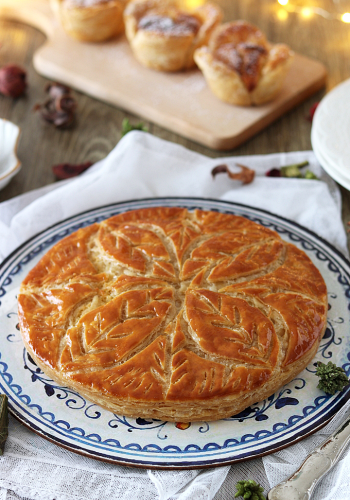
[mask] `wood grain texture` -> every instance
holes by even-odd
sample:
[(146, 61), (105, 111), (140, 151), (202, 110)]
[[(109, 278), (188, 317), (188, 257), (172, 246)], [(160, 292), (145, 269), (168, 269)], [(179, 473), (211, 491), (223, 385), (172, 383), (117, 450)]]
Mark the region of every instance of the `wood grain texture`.
[[(19, 148), (19, 156), (23, 165), (21, 171), (0, 194), (0, 202), (55, 181), (50, 166), (62, 162), (78, 163), (90, 160), (95, 161), (104, 158), (120, 139), (122, 121), (125, 116), (133, 123), (138, 123), (141, 118), (77, 92), (73, 92), (78, 102), (78, 111), (76, 124), (72, 130), (60, 131), (44, 123), (32, 110), (34, 104), (45, 99), (44, 86), (48, 80), (37, 74), (32, 65), (33, 53), (45, 42), (45, 35), (33, 28), (21, 23), (0, 19), (0, 65), (12, 62), (24, 66), (28, 73), (29, 87), (26, 97), (13, 100), (0, 95), (0, 117), (6, 118), (21, 126), (22, 132)], [(291, 46), (294, 51), (322, 62), (328, 70), (327, 87), (308, 99), (230, 153), (235, 155), (258, 154), (311, 149), (310, 134), (311, 124), (306, 119), (310, 106), (321, 99), (326, 92), (345, 79), (350, 77), (349, 60), (350, 34), (349, 26), (336, 20), (328, 20), (318, 16), (303, 20), (298, 14), (289, 14), (286, 20), (280, 21), (277, 16), (279, 7), (274, 0), (218, 0), (225, 13), (225, 20), (245, 19), (259, 26), (272, 42), (284, 42)], [(222, 157), (228, 154), (215, 151), (143, 119), (152, 134), (211, 157)], [(350, 219), (350, 193), (342, 188), (344, 223)], [(319, 6), (335, 10), (335, 4), (330, 0), (318, 1)]]

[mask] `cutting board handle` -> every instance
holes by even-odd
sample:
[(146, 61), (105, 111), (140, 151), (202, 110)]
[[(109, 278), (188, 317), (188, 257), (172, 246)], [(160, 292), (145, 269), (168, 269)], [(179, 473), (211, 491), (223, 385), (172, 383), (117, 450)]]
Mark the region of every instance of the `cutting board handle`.
[(51, 38), (53, 34), (55, 24), (53, 14), (49, 5), (49, 1), (45, 2), (33, 0), (0, 0), (0, 18), (4, 18), (24, 23), (40, 30), (49, 38)]

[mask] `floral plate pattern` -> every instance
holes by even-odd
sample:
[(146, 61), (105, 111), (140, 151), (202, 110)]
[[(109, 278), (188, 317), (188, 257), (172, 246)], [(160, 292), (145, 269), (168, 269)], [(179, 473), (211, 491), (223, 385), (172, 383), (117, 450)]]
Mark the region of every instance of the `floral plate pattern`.
[[(295, 223), (264, 211), (243, 205), (220, 201), (195, 198), (156, 198), (118, 203), (88, 211), (61, 222), (37, 235), (19, 247), (2, 264), (0, 270), (0, 391), (8, 395), (10, 412), (24, 424), (40, 435), (72, 451), (105, 461), (131, 466), (166, 469), (207, 467), (224, 465), (274, 452), (317, 430), (329, 420), (350, 396), (350, 387), (331, 397), (317, 389), (318, 379), (315, 375), (315, 364), (318, 360), (334, 362), (350, 374), (350, 263), (332, 246), (313, 233)], [(124, 211), (153, 206), (182, 206), (191, 210), (197, 208), (241, 215), (277, 231), (283, 238), (305, 251), (321, 272), (327, 284), (329, 304), (328, 325), (315, 359), (298, 377), (264, 401), (255, 404), (233, 417), (215, 422), (173, 423), (153, 419), (131, 418), (117, 415), (102, 409), (66, 387), (61, 387), (47, 377), (36, 365), (24, 348), (18, 328), (17, 305), (16, 297), (21, 282), (29, 271), (53, 244), (78, 229)]]

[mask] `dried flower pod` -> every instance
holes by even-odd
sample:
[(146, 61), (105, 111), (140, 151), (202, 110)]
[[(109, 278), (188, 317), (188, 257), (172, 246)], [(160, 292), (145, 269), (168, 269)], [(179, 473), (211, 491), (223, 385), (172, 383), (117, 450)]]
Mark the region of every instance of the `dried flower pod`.
[(25, 70), (18, 66), (10, 64), (10, 65), (3, 66), (0, 70), (0, 92), (4, 95), (9, 97), (16, 98), (20, 97), (25, 91), (27, 86), (26, 78), (26, 74)]
[(87, 163), (73, 165), (73, 164), (66, 163), (53, 166), (52, 169), (54, 174), (58, 180), (62, 180), (71, 178), (79, 175), (94, 164), (91, 162), (85, 162)]
[(59, 111), (67, 113), (75, 112), (77, 105), (76, 101), (72, 96), (68, 95), (62, 95), (61, 97), (57, 97), (54, 101), (54, 104), (57, 111)]
[(310, 107), (308, 116), (306, 117), (308, 121), (312, 122), (313, 120), (314, 115), (319, 104), (319, 102), (316, 102)]
[(48, 94), (50, 98), (55, 99), (64, 95), (66, 95), (70, 94), (71, 89), (67, 86), (56, 82), (51, 82), (46, 85), (45, 90)]
[(57, 128), (61, 129), (65, 128), (69, 128), (73, 123), (75, 118), (74, 113), (63, 113), (57, 112), (54, 117), (54, 118), (52, 122), (55, 126)]
[(267, 171), (265, 175), (269, 177), (281, 177), (282, 175), (281, 170), (277, 168), (272, 168), (271, 170)]
[(240, 168), (242, 172), (236, 173), (231, 172), (226, 164), (222, 164), (217, 166), (212, 169), (212, 176), (215, 178), (216, 175), (220, 173), (227, 173), (230, 178), (236, 180), (242, 181), (243, 184), (248, 184), (252, 182), (255, 176), (255, 171), (245, 166), (240, 164), (235, 165)]
[(37, 104), (34, 108), (35, 111), (40, 111), (42, 118), (49, 123), (53, 124), (58, 128), (68, 128), (73, 124), (75, 117), (75, 113), (77, 106), (76, 100), (70, 94), (70, 88), (59, 83), (49, 83), (46, 87), (45, 91), (49, 94), (49, 98), (44, 104)]

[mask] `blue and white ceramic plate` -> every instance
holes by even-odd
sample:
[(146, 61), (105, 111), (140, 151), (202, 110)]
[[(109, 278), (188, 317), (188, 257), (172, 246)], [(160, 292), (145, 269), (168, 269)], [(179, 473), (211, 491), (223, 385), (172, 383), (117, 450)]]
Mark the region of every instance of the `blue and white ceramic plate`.
[[(24, 424), (40, 435), (70, 450), (94, 458), (124, 465), (168, 469), (219, 466), (268, 454), (293, 443), (323, 426), (347, 400), (350, 394), (350, 387), (332, 397), (317, 389), (318, 379), (315, 374), (315, 361), (320, 360), (326, 362), (330, 360), (350, 372), (350, 264), (337, 250), (311, 232), (295, 223), (261, 210), (242, 205), (212, 200), (174, 198), (135, 200), (98, 208), (68, 219), (46, 230), (25, 243), (9, 256), (0, 268), (0, 390), (8, 395), (10, 411)], [(321, 272), (327, 284), (329, 300), (328, 326), (315, 359), (299, 376), (271, 397), (248, 408), (240, 414), (220, 421), (186, 424), (165, 422), (151, 419), (132, 419), (106, 411), (67, 388), (58, 386), (37, 367), (24, 348), (18, 328), (16, 297), (21, 281), (49, 248), (62, 238), (80, 228), (124, 211), (151, 206), (181, 206), (190, 209), (198, 208), (242, 215), (276, 231), (286, 240), (293, 243), (306, 252)]]

